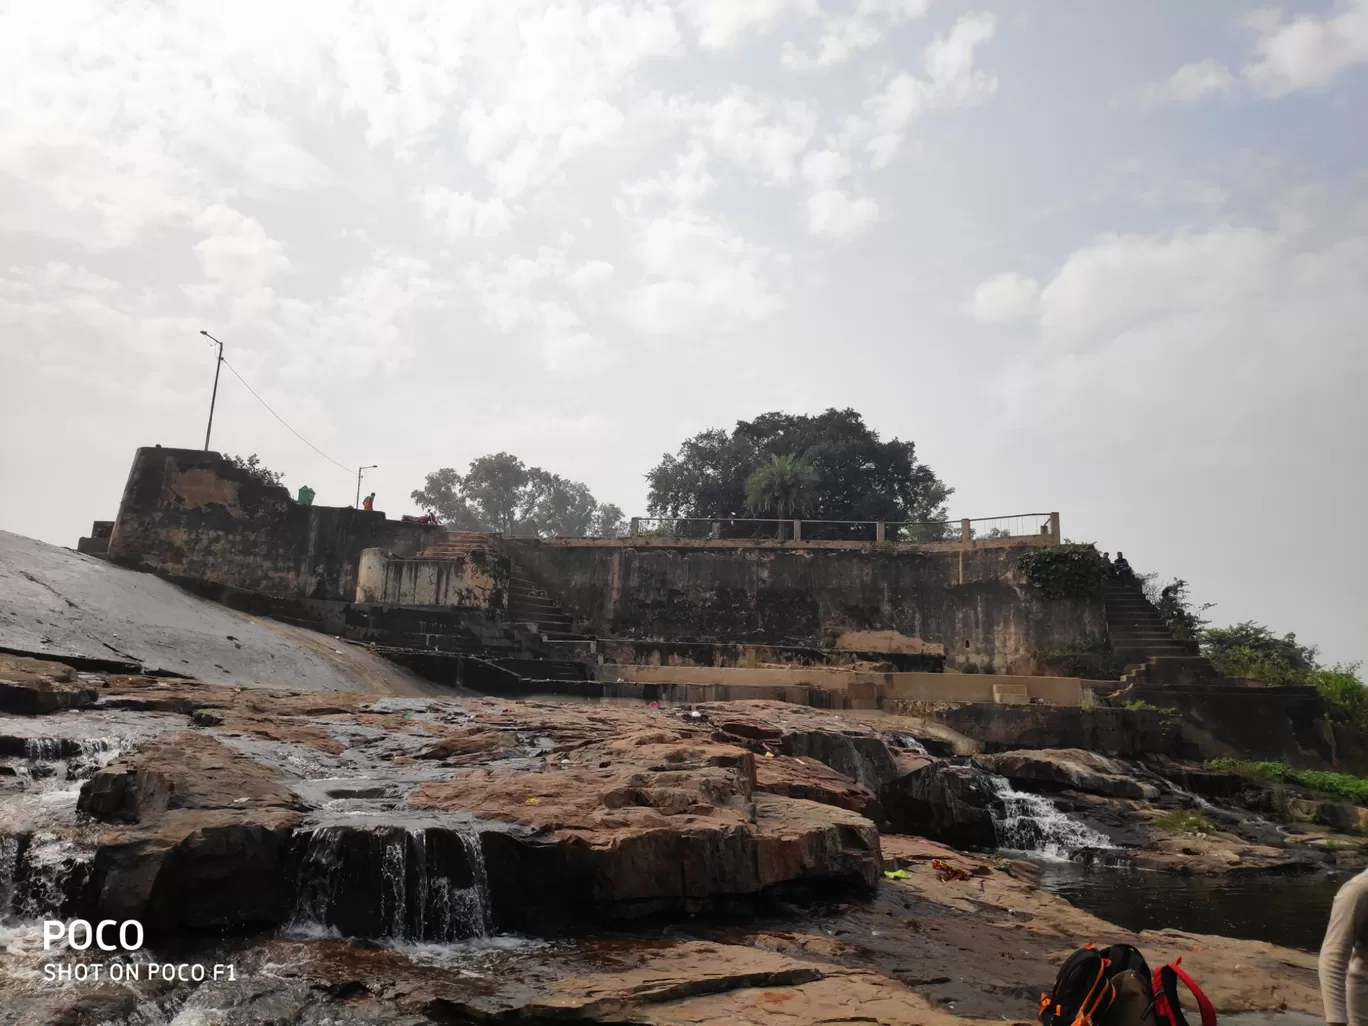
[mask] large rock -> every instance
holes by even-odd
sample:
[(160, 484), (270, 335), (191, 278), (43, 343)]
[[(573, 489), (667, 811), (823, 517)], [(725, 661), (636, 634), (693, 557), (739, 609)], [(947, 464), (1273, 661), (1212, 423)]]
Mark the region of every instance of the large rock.
[(70, 709), (87, 707), (95, 704), (99, 695), (95, 689), (53, 680), (31, 679), (27, 680), (0, 680), (0, 712), (21, 715), (44, 715)]
[(170, 734), (91, 776), (82, 786), (77, 808), (97, 820), (130, 824), (97, 834), (93, 890), (95, 914), (117, 920), (138, 919), (152, 935), (223, 928), (235, 929), (279, 923), (290, 913), (293, 891), (288, 857), (292, 833), (302, 820), (300, 802), (276, 771), (202, 734)]
[(734, 899), (793, 890), (807, 884), (836, 882), (868, 889), (877, 882), (881, 868), (877, 830), (869, 820), (838, 807), (757, 792), (752, 752), (713, 743), (685, 743), (651, 732), (579, 749), (556, 770), (531, 775), (514, 767), (456, 771), (451, 779), (422, 785), (408, 799), (414, 809), (458, 811), (507, 829), (480, 832), (496, 919), (501, 926), (536, 932), (667, 912), (694, 911)]
[(1134, 770), (1121, 761), (1093, 752), (1080, 749), (1054, 749), (1050, 750), (1023, 750), (975, 756), (976, 763), (988, 772), (1015, 781), (1114, 797), (1152, 800), (1160, 796), (1160, 790), (1153, 784), (1136, 779)]
[(995, 819), (1003, 813), (1001, 802), (984, 773), (976, 767), (927, 758), (906, 757), (900, 760), (900, 775), (883, 791), (883, 803), (891, 826), (896, 832), (920, 835), (961, 848), (992, 848), (997, 842)]

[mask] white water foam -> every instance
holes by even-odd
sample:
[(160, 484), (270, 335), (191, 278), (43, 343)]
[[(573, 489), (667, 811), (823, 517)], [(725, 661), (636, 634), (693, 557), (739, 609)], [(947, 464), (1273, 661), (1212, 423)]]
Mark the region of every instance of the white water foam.
[(1059, 811), (1051, 800), (1043, 796), (1015, 790), (1006, 778), (994, 775), (991, 779), (995, 791), (1005, 806), (1005, 816), (994, 821), (1000, 847), (1006, 850), (1020, 852), (1042, 860), (1067, 861), (1084, 849), (1116, 850), (1118, 846), (1103, 834)]

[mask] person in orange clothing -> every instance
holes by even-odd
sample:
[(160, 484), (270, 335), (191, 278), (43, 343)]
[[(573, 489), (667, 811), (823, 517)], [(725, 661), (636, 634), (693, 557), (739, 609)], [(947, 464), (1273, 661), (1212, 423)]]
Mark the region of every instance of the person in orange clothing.
[(373, 491), (363, 499), (362, 508), (367, 511), (372, 511), (374, 506), (375, 493)]

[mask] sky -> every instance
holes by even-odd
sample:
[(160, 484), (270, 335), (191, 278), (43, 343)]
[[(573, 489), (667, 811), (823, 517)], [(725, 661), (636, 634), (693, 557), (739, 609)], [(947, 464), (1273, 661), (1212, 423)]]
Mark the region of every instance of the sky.
[(14, 0), (0, 6), (0, 528), (71, 546), (95, 519), (112, 519), (137, 446), (203, 447), (215, 357), (202, 329), (224, 341), (228, 363), (317, 453), (265, 409), (231, 370), (220, 381), (211, 448), (260, 458), (328, 505), (353, 503), (360, 464), (379, 507), (398, 517), (427, 472), (501, 450), (588, 485), (597, 497), (644, 515), (647, 470), (691, 434), (763, 413), (855, 407), (882, 436), (904, 438), (951, 487), (954, 517), (1059, 511), (1066, 537), (1124, 553), (1135, 569), (1185, 579), (1219, 624), (1253, 619), (1318, 645), (1327, 661), (1368, 658), (1368, 405), (1368, 0), (1298, 0), (1282, 9), (1223, 0), (984, 0), (471, 0), (461, 3), (240, 0), (232, 4)]

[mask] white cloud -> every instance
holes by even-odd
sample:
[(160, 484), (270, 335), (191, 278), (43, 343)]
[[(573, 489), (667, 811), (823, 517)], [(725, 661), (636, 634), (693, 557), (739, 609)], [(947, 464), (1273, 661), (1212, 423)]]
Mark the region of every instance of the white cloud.
[(763, 319), (777, 310), (781, 302), (775, 276), (783, 271), (787, 261), (764, 247), (749, 243), (714, 216), (680, 209), (639, 221), (635, 249), (646, 280), (629, 291), (623, 305), (623, 315), (632, 326), (649, 334), (683, 336), (702, 331), (729, 331), (741, 325)]
[(827, 188), (813, 195), (807, 202), (807, 229), (813, 235), (836, 242), (848, 242), (862, 234), (878, 219), (879, 207), (874, 200), (864, 197), (853, 197), (839, 189)]
[(418, 201), (424, 213), (428, 218), (440, 218), (444, 223), (447, 233), (454, 238), (487, 238), (506, 232), (511, 226), (513, 213), (500, 197), (493, 197), (483, 201), (477, 200), (470, 192), (458, 193), (433, 184), (422, 191)]
[(774, 184), (788, 184), (794, 176), (795, 163), (815, 132), (816, 115), (807, 105), (794, 101), (775, 101), (743, 89), (733, 89), (731, 93), (708, 109), (702, 117), (704, 133), (719, 153), (763, 175)]
[(1040, 295), (1041, 323), (1047, 343), (1058, 350), (1078, 350), (1116, 336), (1130, 325), (1158, 317), (1178, 319), (1196, 310), (1218, 311), (1224, 306), (1248, 306), (1268, 281), (1287, 240), (1254, 228), (1222, 227), (1200, 232), (1184, 229), (1160, 236), (1108, 235), (1073, 253)]
[(1243, 69), (1243, 75), (1255, 88), (1268, 95), (1279, 96), (1287, 93), (1325, 87), (1337, 75), (1352, 66), (1368, 62), (1368, 0), (1341, 0), (1338, 12), (1332, 16), (1300, 15), (1286, 21), (1278, 10), (1263, 9), (1250, 16), (1246, 22), (1258, 32), (1257, 57)]
[(815, 54), (808, 54), (791, 42), (785, 43), (782, 55), (782, 64), (793, 70), (825, 69), (844, 62), (854, 53), (874, 46), (883, 41), (889, 29), (897, 24), (923, 17), (929, 8), (929, 0), (857, 0), (851, 13), (844, 15), (833, 15), (828, 18)]
[(984, 102), (997, 91), (997, 76), (976, 67), (975, 56), (977, 48), (992, 39), (996, 30), (996, 19), (992, 14), (984, 13), (959, 17), (948, 36), (935, 38), (925, 50), (926, 79), (920, 79), (906, 72), (899, 74), (865, 101), (866, 117), (849, 119), (843, 133), (847, 142), (861, 145), (871, 156), (872, 166), (877, 169), (886, 166), (900, 148), (909, 125), (928, 110), (967, 106)]
[(1237, 81), (1235, 77), (1224, 64), (1211, 58), (1188, 64), (1180, 68), (1161, 85), (1150, 87), (1146, 92), (1146, 99), (1154, 103), (1167, 101), (1192, 102), (1214, 95), (1228, 95)]
[(1326, 17), (1302, 13), (1286, 21), (1282, 12), (1275, 8), (1259, 8), (1242, 20), (1257, 36), (1254, 58), (1242, 68), (1238, 80), (1223, 63), (1210, 58), (1181, 67), (1163, 84), (1146, 89), (1145, 98), (1153, 103), (1168, 100), (1190, 102), (1216, 95), (1227, 95), (1241, 82), (1260, 96), (1272, 97), (1325, 88), (1338, 74), (1368, 61), (1368, 0), (1339, 0), (1337, 13)]
[(735, 45), (751, 32), (768, 28), (785, 16), (809, 17), (819, 13), (818, 0), (681, 0), (683, 10), (698, 32), (701, 44), (707, 49), (724, 49)]
[(801, 174), (805, 181), (819, 188), (833, 185), (849, 175), (852, 169), (851, 161), (844, 153), (828, 148), (808, 152), (803, 158), (801, 166)]
[(260, 288), (273, 276), (292, 270), (281, 242), (268, 237), (261, 223), (227, 206), (214, 205), (205, 209), (195, 221), (196, 227), (209, 233), (208, 237), (192, 246), (206, 275), (242, 292)]
[(979, 284), (975, 290), (971, 307), (973, 316), (981, 322), (992, 324), (1004, 323), (1032, 316), (1037, 313), (1040, 290), (1038, 284), (1034, 279), (1015, 273), (1001, 273)]

